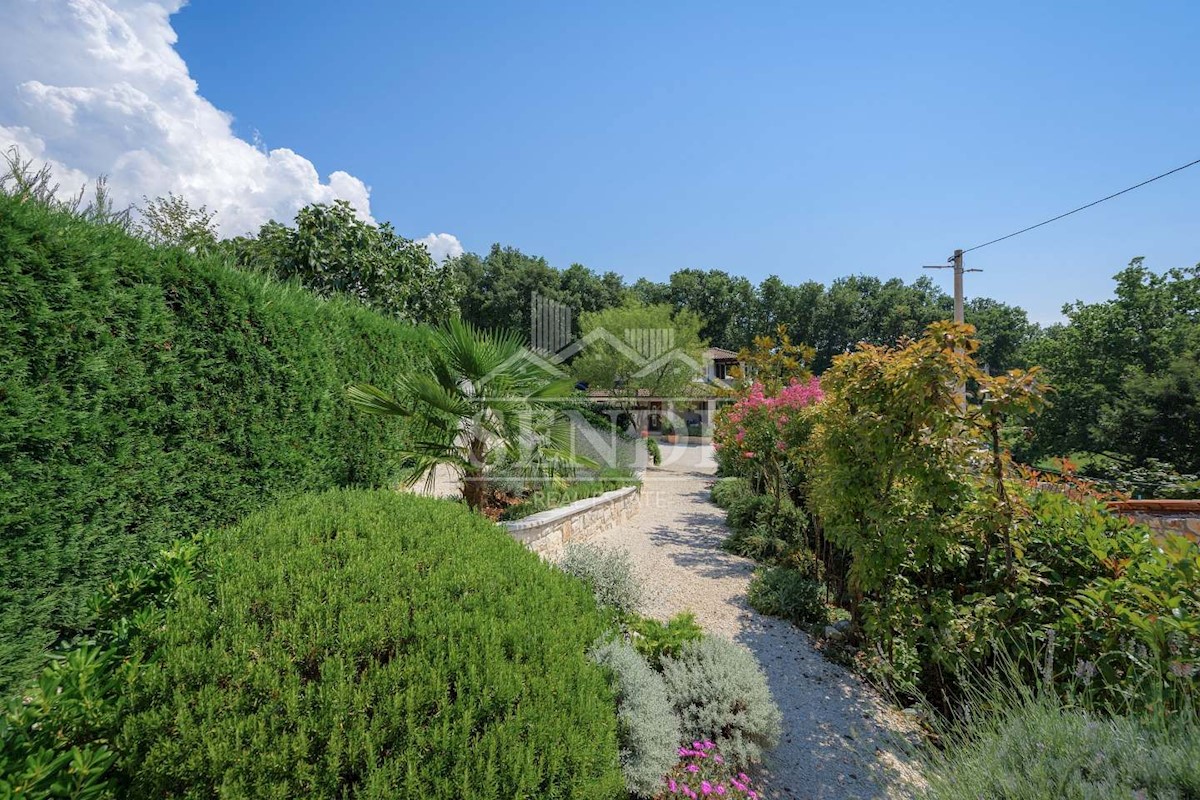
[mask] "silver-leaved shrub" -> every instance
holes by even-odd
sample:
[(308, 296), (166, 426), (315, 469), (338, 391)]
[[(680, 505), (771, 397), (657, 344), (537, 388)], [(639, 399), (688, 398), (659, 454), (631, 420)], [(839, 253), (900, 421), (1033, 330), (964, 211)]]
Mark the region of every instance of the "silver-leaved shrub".
[(592, 590), (599, 605), (611, 607), (621, 612), (635, 612), (642, 601), (642, 595), (629, 554), (624, 550), (608, 549), (586, 544), (568, 544), (557, 565), (564, 571), (584, 581)]
[(599, 644), (589, 653), (592, 659), (608, 670), (617, 704), (618, 740), (621, 766), (628, 791), (637, 796), (652, 796), (663, 788), (663, 777), (678, 761), (677, 749), (681, 741), (680, 724), (669, 699), (663, 677), (653, 669), (631, 644), (619, 640)]
[(713, 741), (728, 761), (740, 768), (761, 760), (763, 753), (777, 745), (781, 731), (781, 714), (771, 695), (766, 676), (752, 654), (729, 640), (711, 636), (682, 645), (677, 655), (663, 658), (663, 675), (672, 704), (680, 719), (685, 741)]

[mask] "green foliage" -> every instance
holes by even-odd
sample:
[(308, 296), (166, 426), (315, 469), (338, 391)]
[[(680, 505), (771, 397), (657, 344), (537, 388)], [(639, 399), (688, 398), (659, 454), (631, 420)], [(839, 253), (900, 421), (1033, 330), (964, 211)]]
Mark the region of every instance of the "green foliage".
[(560, 485), (548, 485), (535, 491), (515, 505), (509, 507), (499, 517), (503, 520), (516, 520), (547, 510), (564, 506), (579, 500), (590, 498), (625, 487), (640, 485), (638, 479), (628, 472), (623, 470), (605, 469), (593, 476), (579, 476)]
[(732, 765), (744, 767), (761, 760), (763, 753), (776, 745), (782, 731), (780, 711), (771, 696), (766, 676), (751, 652), (728, 640), (717, 637), (706, 637), (701, 640), (682, 644), (677, 655), (664, 657), (662, 661), (663, 674), (671, 701), (680, 718), (685, 741), (712, 741)]
[(1132, 716), (1102, 717), (1064, 706), (1051, 696), (1002, 699), (984, 712), (972, 715), (970, 724), (943, 737), (948, 746), (934, 757), (925, 772), (930, 788), (921, 796), (927, 800), (972, 800), (1003, 797), (1012, 800), (1042, 800), (1047, 797), (1068, 800), (1110, 800), (1114, 798), (1154, 798), (1160, 800), (1183, 800), (1200, 796), (1200, 725), (1194, 715), (1148, 719)]
[(778, 500), (770, 496), (748, 494), (735, 497), (728, 509), (727, 522), (732, 531), (722, 545), (729, 552), (760, 561), (772, 561), (782, 558), (792, 549), (804, 544), (807, 527), (807, 515), (788, 499)]
[(429, 336), (430, 373), (404, 371), (391, 378), (398, 389), (397, 399), (370, 383), (355, 383), (346, 391), (350, 404), (369, 414), (408, 418), (411, 431), (397, 446), (401, 459), (400, 480), (406, 485), (416, 484), (439, 465), (450, 466), (461, 478), (462, 496), (473, 509), (482, 507), (494, 473), (548, 478), (572, 471), (580, 459), (574, 448), (570, 421), (559, 402), (573, 392), (572, 382), (551, 377), (513, 333), (481, 331), (455, 317)]
[(774, 505), (773, 498), (760, 494), (747, 494), (734, 498), (727, 510), (727, 525), (735, 531), (748, 531), (757, 525), (760, 519), (766, 519)]
[(41, 667), (43, 648), (89, 620), (85, 600), (107, 580), (170, 544), (180, 533), (225, 524), (283, 494), (342, 485), (379, 485), (391, 480), (387, 425), (351, 412), (341, 397), (349, 380), (373, 380), (414, 370), (422, 363), (424, 335), (353, 304), (321, 301), (304, 292), (229, 267), (216, 256), (198, 257), (178, 249), (155, 249), (112, 224), (101, 224), (43, 204), (0, 195), (0, 406), (0, 671), (0, 688), (28, 679)]
[(727, 510), (736, 502), (744, 500), (752, 495), (752, 491), (747, 480), (739, 477), (726, 477), (716, 481), (711, 490), (711, 496), (713, 503), (722, 508)]
[(1040, 330), (1036, 324), (1030, 323), (1025, 310), (985, 297), (975, 297), (966, 301), (964, 310), (965, 322), (975, 328), (979, 346), (974, 358), (991, 374), (1000, 374), (1013, 369), (1027, 367), (1026, 351), (1039, 338)]
[(697, 641), (703, 637), (703, 630), (696, 621), (694, 614), (688, 612), (674, 615), (667, 623), (638, 615), (627, 615), (624, 624), (629, 633), (633, 646), (657, 669), (661, 669), (663, 657), (676, 655), (684, 643)]
[(560, 569), (584, 582), (592, 591), (598, 604), (603, 607), (612, 608), (619, 612), (636, 612), (642, 600), (641, 588), (628, 552), (624, 550), (609, 549), (587, 544), (571, 543), (566, 546), (558, 563)]
[(389, 223), (377, 226), (360, 220), (348, 202), (339, 199), (331, 205), (313, 204), (300, 209), (291, 228), (272, 220), (263, 226), (256, 237), (233, 239), (221, 247), (231, 253), (241, 267), (285, 279), (296, 279), (304, 286), (325, 296), (342, 295), (354, 298), (376, 310), (410, 322), (436, 323), (445, 320), (457, 310), (459, 290), (453, 270), (435, 264), (424, 245), (397, 235)]
[(660, 445), (656, 439), (647, 437), (646, 444), (648, 455), (653, 465), (658, 466), (662, 464), (662, 454)]
[(599, 645), (591, 651), (591, 658), (609, 671), (617, 704), (618, 736), (621, 766), (627, 790), (634, 795), (645, 797), (653, 795), (662, 788), (663, 776), (675, 765), (681, 738), (679, 722), (668, 698), (664, 680), (631, 645), (619, 640)]
[[(945, 701), (972, 670), (992, 668), (997, 644), (1020, 651), (1039, 644), (1046, 649), (1042, 680), (1060, 687), (1073, 686), (1072, 671), (1078, 669), (1089, 681), (1087, 697), (1101, 707), (1138, 700), (1180, 706), (1195, 694), (1189, 665), (1200, 651), (1200, 604), (1190, 582), (1198, 572), (1196, 546), (1176, 537), (1152, 542), (1146, 529), (1109, 514), (1097, 500), (1022, 488), (1014, 479), (1000, 432), (1006, 418), (1036, 409), (1040, 397), (1035, 372), (986, 377), (973, 363), (967, 330), (937, 324), (924, 339), (892, 350), (867, 346), (837, 361), (824, 380), (829, 393), (812, 447), (812, 503), (827, 538), (848, 555), (852, 610), (867, 641), (865, 665), (897, 687)], [(954, 386), (974, 382), (979, 406), (959, 400)], [(1178, 665), (1154, 672), (1146, 664)]]
[[(591, 388), (609, 390), (615, 398), (652, 397), (677, 397), (686, 393), (702, 370), (705, 343), (700, 334), (702, 319), (696, 312), (685, 310), (675, 312), (667, 305), (646, 305), (631, 299), (620, 306), (582, 314), (580, 321), (582, 335), (598, 337), (572, 361), (571, 368), (576, 377)], [(661, 352), (656, 349), (662, 342), (658, 334), (666, 330), (672, 331), (671, 352)]]
[(786, 324), (779, 324), (772, 335), (755, 335), (751, 346), (742, 349), (738, 355), (738, 365), (733, 368), (731, 374), (738, 383), (738, 389), (749, 390), (756, 383), (767, 396), (778, 396), (785, 387), (794, 382), (808, 382), (813, 376), (809, 367), (815, 355), (814, 347), (792, 341)]
[(827, 623), (828, 611), (823, 599), (824, 589), (820, 583), (794, 570), (782, 567), (770, 567), (756, 572), (747, 589), (747, 598), (752, 608), (761, 613), (782, 618), (802, 626)]
[(621, 790), (613, 700), (602, 671), (584, 655), (606, 626), (586, 590), (523, 548), (500, 529), (458, 504), (390, 492), (353, 491), (296, 497), (213, 536), (207, 550), (213, 577), (202, 586), (180, 592), (160, 627), (141, 631), (136, 640), (144, 664), (132, 686), (117, 745), (123, 797), (393, 798), (402, 796), (507, 798), (532, 796), (610, 798)]
[(137, 679), (141, 659), (132, 657), (131, 640), (136, 634), (163, 626), (166, 607), (202, 573), (201, 542), (178, 543), (146, 566), (141, 566), (110, 582), (92, 598), (96, 629), (57, 653), (35, 682), (8, 700), (0, 715), (0, 798), (13, 796), (35, 800), (64, 797), (106, 800), (117, 795), (109, 772), (119, 756), (112, 743), (128, 704), (123, 689)]
[[(1124, 375), (1117, 391), (1100, 410), (1093, 434), (1106, 450), (1128, 456), (1137, 465), (1148, 465), (1154, 460), (1179, 463), (1185, 471), (1200, 473), (1200, 346), (1179, 353), (1154, 372), (1140, 366), (1131, 367)], [(1196, 338), (1200, 340), (1200, 324), (1196, 325)]]
[(1154, 458), (1147, 458), (1140, 467), (1126, 468), (1114, 462), (1098, 460), (1082, 468), (1080, 474), (1089, 478), (1099, 478), (1117, 491), (1135, 498), (1190, 499), (1200, 499), (1200, 475), (1180, 473), (1172, 465)]
[(931, 326), (928, 336), (903, 347), (889, 348), (866, 345), (839, 359), (822, 380), (827, 396), (817, 448), (819, 453), (811, 500), (831, 541), (855, 554), (850, 576), (853, 587), (861, 592), (885, 591), (891, 578), (910, 555), (933, 570), (947, 566), (973, 480), (969, 461), (973, 442), (960, 435), (963, 419), (956, 390), (972, 376), (969, 330), (941, 322)]
[(754, 288), (748, 279), (717, 270), (683, 269), (672, 273), (661, 299), (645, 300), (648, 304), (667, 303), (677, 312), (688, 311), (699, 316), (704, 323), (697, 333), (699, 337), (712, 343), (748, 343), (755, 298)]
[(180, 247), (190, 252), (201, 253), (212, 250), (217, 244), (218, 233), (213, 221), (216, 211), (209, 211), (204, 205), (194, 209), (184, 197), (170, 193), (151, 200), (147, 199), (145, 205), (137, 208), (140, 217), (134, 227), (137, 234), (154, 245)]
[(464, 318), (485, 330), (507, 330), (527, 335), (531, 329), (531, 299), (535, 295), (570, 307), (576, 328), (570, 332), (577, 335), (579, 314), (621, 305), (627, 292), (621, 277), (612, 271), (600, 275), (579, 264), (573, 264), (565, 270), (556, 270), (543, 258), (527, 255), (514, 248), (495, 244), (484, 258), (470, 252), (453, 260), (450, 265), (464, 291), (461, 301), (461, 311)]
[(1054, 405), (1033, 425), (1036, 436), (1028, 448), (1030, 457), (1056, 456), (1079, 451), (1110, 453), (1137, 466), (1150, 457), (1173, 463), (1184, 472), (1200, 473), (1200, 375), (1197, 356), (1200, 352), (1200, 266), (1153, 273), (1138, 258), (1116, 276), (1115, 298), (1092, 304), (1078, 302), (1063, 309), (1070, 322), (1049, 329), (1045, 337), (1028, 348), (1028, 359), (1044, 366), (1058, 392)]
[[(909, 284), (862, 275), (837, 279), (828, 287), (811, 280), (792, 286), (773, 274), (756, 286), (745, 278), (719, 270), (682, 269), (674, 272), (664, 284), (643, 278), (628, 286), (616, 272), (597, 273), (578, 263), (558, 270), (543, 259), (496, 243), (485, 256), (467, 253), (449, 262), (457, 285), (462, 286), (461, 311), (463, 318), (486, 330), (512, 330), (526, 335), (531, 329), (530, 302), (534, 294), (567, 306), (573, 313), (572, 336), (579, 336), (581, 315), (622, 306), (630, 297), (647, 306), (668, 305), (672, 312), (688, 311), (702, 318), (699, 336), (713, 345), (737, 351), (752, 344), (754, 336), (773, 335), (782, 323), (798, 341), (813, 343), (817, 351), (811, 365), (819, 372), (827, 368), (835, 355), (848, 351), (861, 341), (879, 344), (895, 342), (900, 336), (916, 337), (931, 322), (951, 316), (952, 300), (927, 277)], [(1038, 329), (1029, 323), (1023, 310), (984, 297), (968, 301), (967, 320), (979, 329), (982, 359), (996, 372), (1023, 365), (1020, 349), (1034, 338)]]

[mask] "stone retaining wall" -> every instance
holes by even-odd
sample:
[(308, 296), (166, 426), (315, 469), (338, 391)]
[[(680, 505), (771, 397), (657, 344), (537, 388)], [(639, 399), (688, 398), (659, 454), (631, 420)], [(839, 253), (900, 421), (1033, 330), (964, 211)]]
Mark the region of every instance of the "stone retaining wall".
[(513, 537), (544, 557), (553, 558), (559, 555), (566, 543), (584, 541), (596, 534), (619, 525), (637, 513), (641, 502), (641, 485), (620, 488), (598, 496), (577, 501), (566, 506), (534, 514), (519, 520), (502, 523)]
[(1131, 519), (1135, 522), (1147, 524), (1152, 530), (1166, 533), (1181, 534), (1200, 543), (1200, 501), (1166, 500), (1132, 500), (1110, 503), (1109, 507), (1114, 513), (1118, 513)]

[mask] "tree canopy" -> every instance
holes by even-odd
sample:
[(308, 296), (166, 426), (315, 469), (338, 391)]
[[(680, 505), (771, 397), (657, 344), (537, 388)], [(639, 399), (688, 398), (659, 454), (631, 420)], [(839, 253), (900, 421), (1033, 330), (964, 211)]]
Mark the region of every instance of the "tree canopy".
[(688, 309), (674, 310), (667, 304), (648, 305), (632, 297), (620, 306), (583, 314), (580, 321), (585, 347), (571, 364), (575, 376), (593, 389), (607, 390), (617, 397), (634, 397), (640, 394), (656, 397), (677, 397), (687, 393), (695, 379), (701, 375), (705, 345), (701, 332), (703, 322), (699, 315)]
[(452, 270), (435, 264), (424, 245), (398, 235), (390, 224), (375, 225), (361, 220), (349, 204), (339, 200), (330, 205), (314, 203), (299, 210), (293, 228), (274, 221), (264, 224), (256, 237), (238, 237), (225, 244), (240, 267), (268, 273), (283, 279), (297, 279), (305, 286), (321, 295), (348, 295), (375, 309), (409, 322), (436, 322), (445, 320), (457, 311), (460, 291)]
[(1049, 328), (1044, 337), (1027, 347), (1027, 359), (1044, 366), (1056, 391), (1053, 405), (1040, 419), (1032, 449), (1035, 454), (1060, 455), (1081, 451), (1109, 454), (1140, 464), (1154, 457), (1193, 472), (1200, 469), (1200, 266), (1157, 273), (1147, 269), (1139, 257), (1117, 275), (1114, 299), (1088, 304), (1077, 302), (1063, 308), (1069, 322)]

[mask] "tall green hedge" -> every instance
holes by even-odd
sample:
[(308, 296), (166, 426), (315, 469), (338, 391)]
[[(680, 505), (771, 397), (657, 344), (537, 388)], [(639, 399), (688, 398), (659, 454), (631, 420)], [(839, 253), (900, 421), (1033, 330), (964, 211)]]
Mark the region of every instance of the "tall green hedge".
[(349, 303), (319, 301), (300, 290), (234, 270), (217, 257), (199, 258), (177, 249), (154, 249), (113, 226), (96, 225), (58, 211), (0, 195), (0, 690), (29, 677), (44, 647), (85, 618), (84, 600), (107, 578), (144, 559), (179, 535), (232, 521), (282, 494), (338, 486), (380, 484), (388, 477), (387, 423), (353, 413), (343, 401), (343, 386), (357, 379), (382, 383), (419, 362), (422, 334)]
[(497, 526), (459, 504), (391, 492), (355, 490), (294, 497), (211, 536), (205, 552), (207, 579), (181, 589), (163, 620), (142, 630), (134, 644), (143, 665), (125, 692), (122, 730), (113, 740), (120, 755), (113, 780), (123, 798), (151, 798), (613, 798), (622, 794), (614, 701), (602, 670), (584, 655), (606, 624), (585, 586), (540, 560)]

